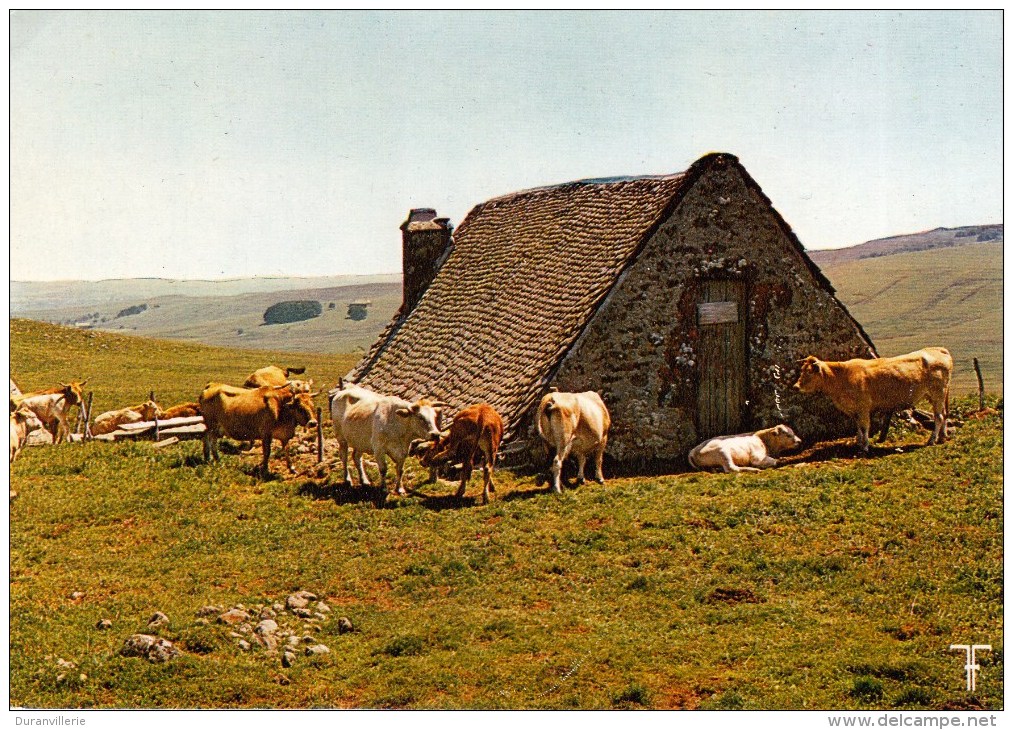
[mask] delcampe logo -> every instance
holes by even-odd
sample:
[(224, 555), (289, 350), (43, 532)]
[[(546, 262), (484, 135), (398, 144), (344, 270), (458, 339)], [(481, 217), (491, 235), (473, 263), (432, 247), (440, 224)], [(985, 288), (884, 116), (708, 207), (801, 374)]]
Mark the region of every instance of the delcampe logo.
[(991, 645), (964, 645), (950, 644), (950, 651), (963, 650), (966, 655), (966, 660), (965, 667), (967, 679), (967, 691), (974, 692), (976, 685), (976, 677), (977, 673), (980, 669), (980, 665), (976, 664), (976, 651), (992, 651)]

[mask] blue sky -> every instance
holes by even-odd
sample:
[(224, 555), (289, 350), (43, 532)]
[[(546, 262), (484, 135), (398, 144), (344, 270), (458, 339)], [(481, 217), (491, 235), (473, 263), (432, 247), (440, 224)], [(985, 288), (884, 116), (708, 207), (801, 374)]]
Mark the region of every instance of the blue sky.
[(10, 15), (11, 279), (30, 280), (141, 277), (203, 278), (393, 272), (400, 270), (400, 224), (410, 207), (433, 207), (458, 224), (474, 204), (511, 191), (586, 177), (677, 172), (711, 150), (735, 153), (808, 248), (834, 247), (936, 227), (1002, 222), (1002, 12), (813, 12), (461, 13), (16, 11)]

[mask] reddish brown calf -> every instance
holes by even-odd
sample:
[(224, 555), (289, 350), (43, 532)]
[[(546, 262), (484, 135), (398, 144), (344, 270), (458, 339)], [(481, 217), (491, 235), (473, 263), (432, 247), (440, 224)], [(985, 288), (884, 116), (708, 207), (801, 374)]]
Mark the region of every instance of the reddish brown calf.
[(488, 404), (479, 404), (465, 408), (456, 415), (448, 432), (422, 455), (420, 462), (426, 468), (459, 461), (462, 465), (461, 484), (455, 496), (463, 497), (474, 466), (481, 462), (484, 476), (483, 504), (488, 504), (490, 493), (495, 491), (492, 476), (503, 431), (503, 424), (500, 415)]

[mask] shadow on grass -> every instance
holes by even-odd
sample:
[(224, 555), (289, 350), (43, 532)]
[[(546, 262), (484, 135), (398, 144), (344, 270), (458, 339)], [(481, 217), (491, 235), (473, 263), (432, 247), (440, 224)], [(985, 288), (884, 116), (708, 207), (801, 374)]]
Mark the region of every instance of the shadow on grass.
[(329, 500), (339, 505), (348, 504), (371, 503), (382, 506), (384, 495), (375, 487), (362, 487), (307, 480), (298, 485), (298, 494), (316, 500)]
[(781, 466), (803, 463), (815, 463), (838, 459), (876, 459), (900, 453), (910, 453), (925, 448), (926, 444), (922, 443), (912, 443), (885, 445), (870, 445), (869, 452), (865, 454), (858, 450), (853, 438), (849, 438), (828, 442), (821, 442), (799, 453), (786, 455), (778, 458)]

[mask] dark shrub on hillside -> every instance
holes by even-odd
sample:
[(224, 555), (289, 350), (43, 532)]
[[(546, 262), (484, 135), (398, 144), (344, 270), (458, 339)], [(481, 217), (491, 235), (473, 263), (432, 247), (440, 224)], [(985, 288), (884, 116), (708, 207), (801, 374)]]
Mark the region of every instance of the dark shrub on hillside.
[[(120, 310), (116, 316), (116, 318), (124, 317), (139, 314), (147, 310), (147, 304), (139, 304)], [(97, 312), (94, 316), (98, 316)]]
[(320, 302), (312, 300), (292, 300), (280, 302), (271, 306), (265, 311), (263, 316), (265, 324), (278, 324), (302, 321), (320, 316), (323, 310)]

